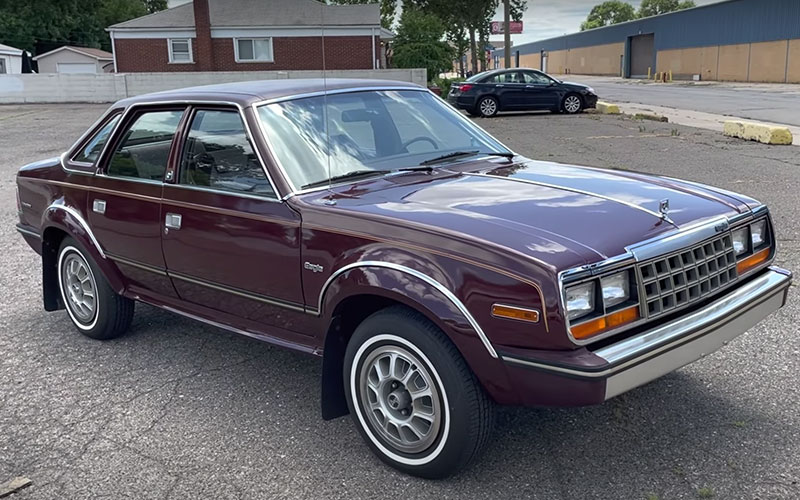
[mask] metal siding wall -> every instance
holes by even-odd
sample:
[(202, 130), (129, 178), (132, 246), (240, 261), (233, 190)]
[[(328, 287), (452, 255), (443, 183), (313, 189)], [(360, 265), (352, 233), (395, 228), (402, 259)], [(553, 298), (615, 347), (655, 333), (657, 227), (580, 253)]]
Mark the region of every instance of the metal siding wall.
[[(655, 51), (660, 50), (782, 40), (800, 38), (800, 0), (729, 0), (725, 2), (700, 7), (665, 15), (658, 16), (517, 46), (513, 49), (523, 54), (537, 53), (542, 50), (552, 51), (622, 42), (630, 36), (655, 32)], [(503, 50), (494, 52), (502, 57)]]

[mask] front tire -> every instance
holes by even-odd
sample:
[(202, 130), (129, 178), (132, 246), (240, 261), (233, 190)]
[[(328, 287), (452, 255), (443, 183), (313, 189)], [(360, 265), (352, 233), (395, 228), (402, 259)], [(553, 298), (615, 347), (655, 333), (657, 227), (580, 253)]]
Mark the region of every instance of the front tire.
[(108, 283), (91, 257), (74, 239), (67, 237), (62, 241), (59, 251), (57, 264), (58, 278), (62, 300), (73, 323), (82, 334), (97, 340), (106, 340), (118, 337), (125, 333), (131, 324), (134, 310), (134, 302), (115, 293)]
[(477, 107), (477, 112), (483, 117), (493, 117), (497, 114), (499, 110), (499, 106), (498, 102), (496, 98), (489, 96), (481, 98), (478, 102)]
[(402, 307), (392, 307), (373, 314), (358, 326), (348, 344), (345, 359), (344, 380), (350, 412), (362, 436), (375, 454), (386, 463), (408, 474), (428, 478), (441, 478), (449, 476), (466, 466), (478, 456), (486, 444), (493, 425), (493, 405), (456, 348), (443, 332), (418, 313)]
[(562, 109), (565, 113), (570, 114), (575, 114), (580, 113), (583, 109), (583, 102), (580, 96), (574, 93), (570, 93), (565, 96), (562, 105)]

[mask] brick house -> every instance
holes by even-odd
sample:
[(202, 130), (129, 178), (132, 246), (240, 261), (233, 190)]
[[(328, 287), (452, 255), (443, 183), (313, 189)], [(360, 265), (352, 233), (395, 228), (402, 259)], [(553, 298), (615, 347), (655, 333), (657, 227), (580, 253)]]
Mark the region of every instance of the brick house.
[(325, 69), (373, 69), (385, 66), (384, 43), (394, 35), (380, 26), (380, 13), (378, 4), (354, 5), (327, 5), (316, 0), (196, 0), (176, 7), (107, 27), (111, 38), (115, 70), (119, 72), (233, 71), (286, 70), (321, 70), (325, 52)]

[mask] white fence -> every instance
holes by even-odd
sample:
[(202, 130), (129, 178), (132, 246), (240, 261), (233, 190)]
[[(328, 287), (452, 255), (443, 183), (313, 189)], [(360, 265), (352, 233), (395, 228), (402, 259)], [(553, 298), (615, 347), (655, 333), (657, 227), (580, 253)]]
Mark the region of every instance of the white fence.
[[(148, 93), (185, 87), (241, 81), (282, 79), (313, 78), (322, 78), (322, 71), (256, 71), (252, 72), (195, 72), (100, 74), (34, 74), (0, 75), (0, 104), (87, 102), (112, 102), (128, 97)], [(330, 78), (359, 78), (392, 80), (409, 82), (426, 85), (426, 69), (386, 69), (384, 70), (349, 70), (327, 71), (326, 76)]]

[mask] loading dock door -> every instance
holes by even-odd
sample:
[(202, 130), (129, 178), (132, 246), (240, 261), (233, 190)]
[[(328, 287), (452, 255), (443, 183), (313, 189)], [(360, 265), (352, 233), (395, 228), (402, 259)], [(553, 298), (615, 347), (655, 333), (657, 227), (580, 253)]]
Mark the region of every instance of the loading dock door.
[(648, 68), (652, 68), (654, 57), (654, 34), (648, 34), (631, 37), (631, 48), (630, 53), (631, 57), (630, 66), (630, 74), (631, 78), (646, 78), (648, 73)]

